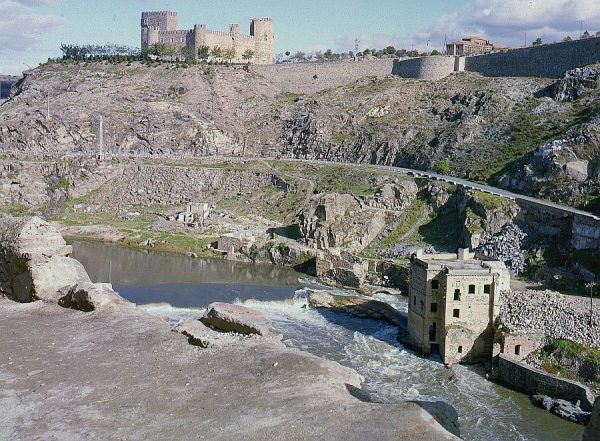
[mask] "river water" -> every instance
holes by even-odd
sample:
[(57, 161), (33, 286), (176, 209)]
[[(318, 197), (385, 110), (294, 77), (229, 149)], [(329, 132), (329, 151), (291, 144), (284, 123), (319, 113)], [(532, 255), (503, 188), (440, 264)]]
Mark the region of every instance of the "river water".
[[(395, 328), (379, 321), (356, 318), (340, 313), (302, 308), (302, 302), (296, 299), (304, 287), (313, 286), (315, 282), (288, 268), (214, 260), (194, 259), (179, 255), (131, 249), (109, 244), (86, 242), (74, 242), (74, 257), (81, 261), (94, 282), (112, 282), (116, 290), (124, 297), (150, 311), (176, 319), (197, 318), (208, 304), (215, 301), (236, 302), (265, 312), (272, 320), (275, 328), (283, 334), (286, 345), (304, 350), (357, 370), (365, 379), (363, 389), (380, 402), (396, 402), (415, 399), (432, 401), (443, 400), (453, 405), (458, 410), (461, 434), (465, 440), (480, 441), (506, 440), (539, 441), (580, 441), (583, 428), (532, 406), (526, 396), (485, 380), (483, 368), (473, 366), (457, 366), (447, 369), (438, 360), (420, 357), (397, 342)], [(380, 299), (389, 302), (398, 309), (407, 311), (406, 299), (382, 295)]]

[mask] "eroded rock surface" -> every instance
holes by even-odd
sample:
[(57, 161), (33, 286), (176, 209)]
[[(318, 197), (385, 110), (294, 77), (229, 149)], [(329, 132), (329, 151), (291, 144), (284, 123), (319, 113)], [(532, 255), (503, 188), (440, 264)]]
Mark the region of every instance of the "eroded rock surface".
[(255, 334), (263, 336), (275, 337), (279, 335), (272, 329), (271, 322), (262, 312), (249, 308), (243, 306), (219, 302), (216, 302), (209, 305), (207, 310), (201, 319), (202, 323), (206, 325), (225, 332), (234, 332), (247, 335), (251, 334)]
[(60, 290), (67, 293), (58, 300), (58, 304), (66, 308), (75, 309), (86, 312), (90, 312), (100, 308), (112, 306), (135, 306), (124, 299), (116, 292), (112, 288), (112, 284), (102, 283), (80, 283), (68, 288)]
[(76, 260), (69, 257), (72, 250), (66, 243), (58, 231), (42, 219), (35, 217), (18, 218), (12, 217), (0, 218), (0, 292), (10, 298), (20, 302), (28, 302), (39, 299), (52, 298), (61, 288), (78, 283), (91, 282), (83, 266)]

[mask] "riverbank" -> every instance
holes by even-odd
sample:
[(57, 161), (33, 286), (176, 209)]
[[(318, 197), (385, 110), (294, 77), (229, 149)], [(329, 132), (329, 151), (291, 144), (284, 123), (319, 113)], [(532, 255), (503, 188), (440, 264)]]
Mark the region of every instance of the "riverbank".
[(97, 439), (246, 439), (253, 440), (276, 439), (423, 439), (448, 440), (456, 438), (443, 430), (428, 413), (415, 403), (384, 405), (361, 402), (349, 394), (346, 385), (360, 388), (360, 378), (354, 371), (299, 351), (286, 349), (283, 344), (261, 339), (253, 340), (217, 351), (202, 350), (188, 344), (184, 336), (174, 333), (167, 322), (138, 310), (83, 313), (44, 303), (19, 304), (3, 299), (0, 303), (0, 331), (4, 337), (0, 345), (5, 356), (0, 363), (3, 383), (0, 393), (4, 421), (0, 426), (0, 439), (33, 439), (40, 436), (54, 436), (62, 440)]

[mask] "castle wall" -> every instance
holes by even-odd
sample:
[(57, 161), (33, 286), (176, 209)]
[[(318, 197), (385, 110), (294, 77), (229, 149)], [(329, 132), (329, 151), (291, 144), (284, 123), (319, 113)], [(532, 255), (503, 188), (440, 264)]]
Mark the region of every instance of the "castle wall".
[(250, 29), (251, 35), (241, 35), (239, 25), (235, 24), (230, 25), (228, 32), (210, 30), (204, 25), (196, 25), (193, 30), (177, 30), (177, 13), (167, 11), (159, 12), (142, 12), (141, 29), (141, 36), (142, 48), (147, 48), (156, 43), (163, 43), (168, 44), (178, 49), (189, 48), (195, 52), (202, 46), (207, 46), (212, 49), (217, 46), (224, 50), (235, 49), (236, 55), (230, 60), (237, 63), (245, 62), (242, 56), (247, 51), (252, 51), (254, 55), (254, 64), (272, 64), (273, 24), (271, 18), (261, 18), (253, 19)]
[(429, 56), (404, 60), (394, 60), (392, 73), (405, 78), (411, 78), (431, 80), (438, 80), (446, 77), (455, 71), (455, 63), (456, 57), (452, 56)]
[(464, 57), (444, 56), (423, 57), (406, 60), (395, 60), (392, 73), (402, 77), (429, 80), (438, 80), (447, 76), (453, 72), (468, 71), (491, 77), (537, 77), (562, 78), (566, 71), (600, 61), (600, 38), (595, 37), (586, 39), (512, 50), (498, 53)]
[(590, 38), (586, 39), (527, 48), (516, 49), (505, 52), (480, 56), (467, 57), (465, 61), (467, 71), (476, 72), (485, 76), (500, 77), (539, 77), (562, 78), (567, 70), (573, 69), (600, 61), (600, 38)]

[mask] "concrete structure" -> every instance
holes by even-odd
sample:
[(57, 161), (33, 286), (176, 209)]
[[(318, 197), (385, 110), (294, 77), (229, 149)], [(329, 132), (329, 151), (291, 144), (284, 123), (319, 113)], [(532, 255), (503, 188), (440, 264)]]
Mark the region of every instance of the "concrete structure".
[(455, 56), (472, 55), (489, 53), (489, 52), (501, 50), (508, 50), (509, 46), (498, 44), (493, 44), (489, 41), (481, 37), (475, 36), (468, 36), (459, 41), (448, 43), (446, 47), (446, 54)]
[[(219, 47), (224, 50), (235, 49), (235, 55), (230, 61), (235, 62), (244, 62), (251, 61), (255, 64), (272, 64), (274, 35), (273, 30), (273, 22), (271, 18), (255, 18), (251, 20), (250, 29), (250, 35), (240, 34), (240, 28), (238, 24), (230, 24), (228, 32), (215, 31), (207, 28), (205, 24), (195, 25), (193, 29), (183, 30), (178, 30), (178, 17), (176, 12), (168, 11), (158, 11), (154, 12), (143, 12), (141, 20), (141, 49), (147, 49), (158, 43), (163, 43), (173, 47), (180, 51), (187, 49), (196, 56), (200, 48), (204, 46), (211, 48)], [(242, 57), (245, 51), (250, 51), (254, 54), (252, 60), (247, 60)]]
[[(591, 37), (590, 38), (526, 48), (507, 50), (502, 52), (471, 56), (460, 55), (445, 57), (439, 56), (423, 57), (407, 60), (395, 60), (392, 73), (402, 77), (431, 80), (437, 80), (456, 72), (466, 71), (479, 73), (485, 76), (494, 77), (537, 77), (562, 78), (566, 71), (593, 63), (600, 62), (600, 37)], [(453, 63), (444, 58), (453, 58), (457, 61)]]
[(494, 338), (493, 323), (499, 312), (499, 295), (501, 291), (510, 289), (510, 276), (504, 264), (461, 249), (457, 254), (439, 254), (423, 256), (422, 252), (418, 252), (411, 260), (411, 271), (409, 293), (409, 312), (408, 317), (409, 345), (426, 354), (438, 351), (444, 363), (469, 362), (487, 358), (491, 358)]
[(188, 203), (184, 212), (180, 212), (174, 215), (169, 217), (169, 220), (177, 221), (186, 225), (195, 226), (204, 226), (205, 221), (208, 219), (211, 213), (211, 206), (207, 203)]

